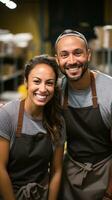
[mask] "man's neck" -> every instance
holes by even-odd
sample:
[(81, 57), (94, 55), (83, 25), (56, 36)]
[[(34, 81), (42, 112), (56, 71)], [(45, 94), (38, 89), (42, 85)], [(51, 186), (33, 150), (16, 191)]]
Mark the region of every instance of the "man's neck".
[(90, 71), (88, 68), (84, 74), (83, 74), (82, 78), (76, 81), (72, 80), (74, 81), (68, 80), (68, 82), (72, 88), (73, 89), (82, 90), (87, 89), (90, 85)]

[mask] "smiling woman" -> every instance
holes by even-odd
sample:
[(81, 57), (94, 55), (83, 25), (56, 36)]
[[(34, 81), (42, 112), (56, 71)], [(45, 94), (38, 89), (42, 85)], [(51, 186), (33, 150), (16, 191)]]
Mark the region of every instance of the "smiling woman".
[[(60, 183), (62, 167), (63, 153), (63, 149), (65, 137), (64, 135), (65, 129), (64, 121), (60, 114), (59, 96), (59, 92), (57, 87), (58, 69), (57, 64), (54, 58), (46, 55), (41, 55), (35, 57), (28, 62), (25, 67), (25, 83), (27, 90), (27, 97), (23, 100), (16, 100), (12, 101), (1, 107), (0, 112), (0, 194), (4, 200), (24, 200), (29, 198), (31, 200), (56, 200), (57, 198)], [(5, 121), (6, 123), (4, 127)]]
[[(56, 76), (53, 70), (49, 65), (44, 63), (39, 63), (41, 64), (37, 64), (32, 70), (31, 69), (30, 76), (28, 76), (28, 80), (26, 80), (26, 85), (28, 92), (29, 95), (28, 96), (26, 99), (25, 107), (29, 107), (29, 102), (31, 101), (32, 103), (30, 105), (30, 112), (32, 111), (33, 107), (37, 106), (39, 110), (43, 109), (43, 106), (53, 97), (54, 93), (55, 84), (56, 80)], [(37, 110), (36, 111), (37, 113)]]

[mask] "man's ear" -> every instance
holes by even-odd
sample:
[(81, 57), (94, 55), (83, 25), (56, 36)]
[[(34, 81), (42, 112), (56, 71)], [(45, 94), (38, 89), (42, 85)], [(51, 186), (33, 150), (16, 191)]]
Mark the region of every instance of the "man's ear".
[(90, 47), (88, 50), (88, 61), (90, 62), (92, 54)]
[(58, 62), (57, 54), (55, 54), (55, 58), (58, 65), (59, 65), (59, 60)]

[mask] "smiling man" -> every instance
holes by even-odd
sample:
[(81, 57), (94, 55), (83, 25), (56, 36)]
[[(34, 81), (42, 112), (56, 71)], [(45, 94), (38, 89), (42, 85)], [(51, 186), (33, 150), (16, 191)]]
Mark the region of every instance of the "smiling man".
[(91, 52), (88, 46), (87, 40), (84, 35), (76, 31), (72, 30), (65, 30), (57, 39), (55, 45), (56, 55), (56, 59), (62, 73), (65, 75), (62, 79), (62, 84), (61, 88), (62, 92), (62, 97), (63, 115), (65, 119), (67, 132), (67, 151), (65, 156), (63, 172), (63, 176), (60, 195), (60, 200), (102, 200), (108, 186), (109, 181), (109, 176), (110, 168), (112, 161), (112, 143), (111, 139), (112, 119), (112, 77), (106, 75), (96, 70), (90, 70), (89, 64), (91, 57)]

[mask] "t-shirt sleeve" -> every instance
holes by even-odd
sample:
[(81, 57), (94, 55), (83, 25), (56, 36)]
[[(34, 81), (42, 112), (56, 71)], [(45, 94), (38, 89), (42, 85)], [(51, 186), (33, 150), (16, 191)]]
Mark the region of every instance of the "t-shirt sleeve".
[(11, 118), (9, 114), (4, 108), (3, 106), (1, 109), (0, 107), (0, 137), (2, 137), (8, 140), (11, 140), (12, 134), (12, 127)]

